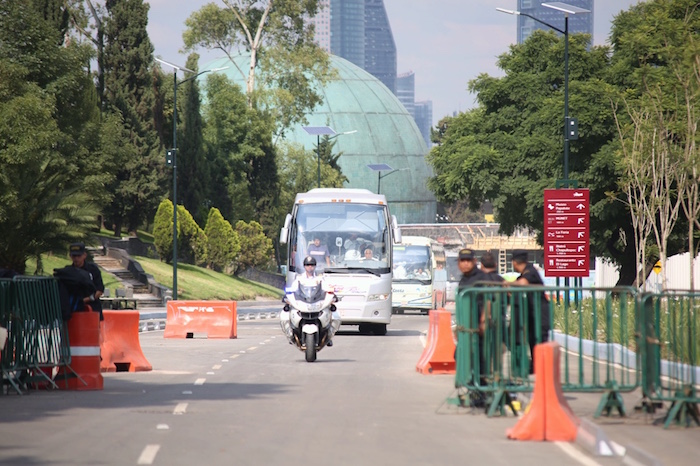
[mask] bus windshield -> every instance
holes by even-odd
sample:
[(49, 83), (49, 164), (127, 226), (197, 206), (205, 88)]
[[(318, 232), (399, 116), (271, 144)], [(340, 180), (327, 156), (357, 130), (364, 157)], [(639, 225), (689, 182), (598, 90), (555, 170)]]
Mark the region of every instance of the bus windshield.
[(422, 245), (394, 245), (394, 259), (393, 282), (430, 282), (432, 278), (431, 273), (431, 264), (430, 247)]
[(306, 256), (313, 256), (316, 260), (318, 270), (329, 273), (350, 271), (354, 272), (381, 273), (388, 273), (391, 263), (389, 226), (387, 224), (387, 206), (378, 205), (329, 202), (321, 203), (298, 204), (290, 239), (293, 253), (291, 262), (300, 265)]

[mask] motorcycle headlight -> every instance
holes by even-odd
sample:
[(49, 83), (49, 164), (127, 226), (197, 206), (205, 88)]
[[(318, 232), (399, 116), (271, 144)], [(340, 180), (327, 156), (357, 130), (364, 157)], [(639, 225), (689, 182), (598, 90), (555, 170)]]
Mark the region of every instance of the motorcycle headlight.
[(368, 297), (368, 301), (383, 301), (388, 299), (390, 295), (386, 294), (375, 294), (373, 295), (369, 295)]

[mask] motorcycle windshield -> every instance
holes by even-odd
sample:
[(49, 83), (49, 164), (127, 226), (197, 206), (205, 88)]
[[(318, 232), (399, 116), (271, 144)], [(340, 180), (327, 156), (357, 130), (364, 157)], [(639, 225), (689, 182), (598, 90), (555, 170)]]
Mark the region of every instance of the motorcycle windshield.
[(301, 284), (300, 282), (298, 289), (295, 293), (295, 298), (299, 301), (307, 303), (311, 303), (323, 300), (325, 296), (325, 292), (322, 287), (321, 283), (310, 285), (312, 284)]

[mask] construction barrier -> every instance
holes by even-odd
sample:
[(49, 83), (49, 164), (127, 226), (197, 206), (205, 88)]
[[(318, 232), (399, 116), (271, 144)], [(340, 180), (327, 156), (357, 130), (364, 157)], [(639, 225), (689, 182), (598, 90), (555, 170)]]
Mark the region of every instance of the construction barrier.
[(103, 310), (104, 319), (103, 323), (102, 340), (100, 345), (102, 360), (99, 367), (102, 372), (124, 372), (151, 371), (152, 367), (142, 352), (139, 337), (139, 320), (140, 316), (138, 311), (120, 311)]
[(455, 343), (452, 335), (451, 322), (451, 312), (443, 310), (429, 310), (429, 328), (427, 336), (425, 348), (416, 366), (416, 370), (424, 374), (450, 374), (455, 372)]
[(104, 383), (100, 368), (100, 325), (99, 314), (86, 305), (84, 312), (74, 312), (67, 324), (70, 341), (70, 351), (72, 360), (70, 372), (60, 368), (55, 380), (60, 388), (71, 390), (102, 390)]
[(508, 439), (542, 441), (565, 441), (572, 442), (576, 439), (579, 423), (578, 418), (574, 415), (564, 397), (561, 386), (560, 363), (560, 349), (557, 342), (547, 342), (536, 345), (534, 353), (534, 369), (536, 377), (533, 396), (528, 411), (517, 423), (513, 428), (508, 430), (507, 435)]
[(210, 338), (237, 338), (237, 310), (235, 301), (171, 301), (167, 302), (167, 314), (166, 327), (164, 333), (164, 338), (191, 338), (198, 334), (202, 334)]

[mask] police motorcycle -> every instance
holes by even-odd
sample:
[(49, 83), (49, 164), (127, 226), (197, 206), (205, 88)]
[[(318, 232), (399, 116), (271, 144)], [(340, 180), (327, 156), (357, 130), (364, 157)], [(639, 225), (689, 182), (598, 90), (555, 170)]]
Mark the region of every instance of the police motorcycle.
[[(285, 305), (280, 315), (280, 326), (291, 344), (296, 345), (299, 350), (305, 353), (306, 362), (315, 362), (318, 352), (326, 346), (332, 346), (332, 338), (340, 326), (341, 321), (334, 304), (338, 299), (332, 290), (325, 289), (320, 277), (316, 276), (310, 277), (299, 276), (293, 286), (285, 290), (283, 301)], [(304, 261), (304, 265), (316, 265), (315, 258), (307, 257)]]

